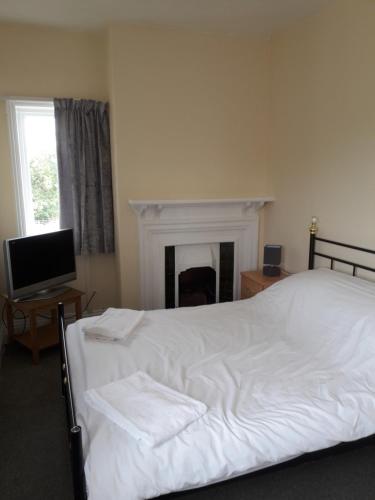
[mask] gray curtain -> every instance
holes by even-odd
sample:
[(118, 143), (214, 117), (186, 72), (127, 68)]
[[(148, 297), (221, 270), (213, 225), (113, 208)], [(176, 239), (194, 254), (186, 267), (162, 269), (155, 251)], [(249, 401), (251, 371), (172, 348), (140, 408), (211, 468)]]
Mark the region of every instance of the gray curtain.
[(76, 254), (114, 253), (114, 230), (110, 138), (108, 103), (89, 100), (54, 99), (60, 198), (60, 223), (62, 228), (73, 227), (75, 239)]

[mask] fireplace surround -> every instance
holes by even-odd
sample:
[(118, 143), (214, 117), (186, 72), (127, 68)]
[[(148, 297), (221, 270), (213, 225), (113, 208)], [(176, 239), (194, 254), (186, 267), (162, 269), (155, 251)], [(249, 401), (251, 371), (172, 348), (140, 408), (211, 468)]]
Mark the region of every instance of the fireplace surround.
[(196, 247), (204, 244), (217, 245), (223, 242), (233, 243), (233, 299), (237, 300), (240, 296), (240, 272), (257, 268), (258, 256), (259, 211), (265, 203), (274, 201), (272, 197), (252, 198), (209, 200), (151, 200), (147, 201), (133, 200), (128, 202), (137, 215), (138, 221), (141, 290), (141, 306), (145, 309), (158, 309), (166, 307), (166, 247), (187, 246), (191, 245)]

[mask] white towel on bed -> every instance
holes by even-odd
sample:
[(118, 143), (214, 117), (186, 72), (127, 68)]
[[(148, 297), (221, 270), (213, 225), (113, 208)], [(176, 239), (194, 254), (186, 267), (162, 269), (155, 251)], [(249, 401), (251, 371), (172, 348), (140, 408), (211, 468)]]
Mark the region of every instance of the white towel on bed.
[(135, 328), (139, 325), (143, 318), (145, 311), (140, 311), (125, 309), (109, 308), (91, 324), (83, 328), (85, 335), (96, 340), (113, 342), (121, 340), (133, 332)]
[(86, 402), (93, 408), (103, 414), (122, 428), (135, 438), (143, 441), (150, 446), (155, 446), (168, 440), (206, 413), (207, 409), (205, 404), (159, 383), (143, 372), (139, 371), (128, 377), (95, 389), (88, 390), (84, 394)]

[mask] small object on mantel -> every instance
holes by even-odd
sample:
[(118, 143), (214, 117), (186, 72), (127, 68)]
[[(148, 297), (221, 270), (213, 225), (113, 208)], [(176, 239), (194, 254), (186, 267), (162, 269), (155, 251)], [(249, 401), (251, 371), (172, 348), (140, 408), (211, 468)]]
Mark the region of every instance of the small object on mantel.
[(272, 277), (264, 275), (262, 271), (246, 271), (241, 273), (241, 299), (245, 299), (250, 298), (254, 296), (261, 291), (265, 290), (265, 289), (288, 276), (288, 273), (281, 271), (280, 276), (276, 276)]

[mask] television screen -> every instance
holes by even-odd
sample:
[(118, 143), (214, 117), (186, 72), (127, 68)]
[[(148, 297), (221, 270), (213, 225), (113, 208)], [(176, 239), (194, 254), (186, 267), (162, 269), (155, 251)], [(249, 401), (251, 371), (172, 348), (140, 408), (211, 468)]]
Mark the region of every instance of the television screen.
[(4, 245), (8, 282), (8, 295), (12, 298), (18, 297), (29, 294), (75, 279), (76, 272), (73, 233), (72, 229), (63, 230), (34, 236), (24, 237), (6, 240)]

